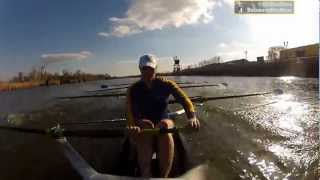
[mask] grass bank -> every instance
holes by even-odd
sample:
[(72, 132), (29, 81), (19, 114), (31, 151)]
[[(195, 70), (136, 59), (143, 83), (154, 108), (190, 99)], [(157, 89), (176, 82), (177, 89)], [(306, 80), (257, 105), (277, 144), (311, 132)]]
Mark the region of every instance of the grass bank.
[(32, 88), (33, 87), (40, 86), (41, 83), (39, 82), (0, 82), (0, 91), (10, 91), (20, 89)]

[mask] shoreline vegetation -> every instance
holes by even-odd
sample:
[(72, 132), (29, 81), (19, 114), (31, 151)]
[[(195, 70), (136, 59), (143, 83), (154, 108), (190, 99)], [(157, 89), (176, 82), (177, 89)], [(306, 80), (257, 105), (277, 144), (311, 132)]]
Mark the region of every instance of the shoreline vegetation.
[(0, 82), (0, 91), (10, 91), (20, 89), (26, 89), (39, 86), (41, 84), (38, 82)]
[[(268, 76), (272, 77), (287, 76), (294, 76), (310, 78), (319, 78), (319, 62), (318, 58), (313, 58), (306, 61), (296, 62), (284, 61), (263, 63), (259, 62), (252, 62), (244, 60), (228, 63), (216, 63), (194, 68), (184, 69), (179, 72), (171, 73), (159, 73), (160, 76), (249, 76)], [(88, 74), (77, 71), (76, 73), (65, 72), (61, 75), (54, 74), (54, 75), (46, 73), (35, 76), (36, 73), (29, 73), (32, 75), (23, 77), (20, 73), (9, 82), (0, 82), (0, 91), (10, 91), (20, 89), (26, 89), (41, 86), (46, 86), (79, 83), (90, 81), (136, 77), (140, 75), (134, 75), (117, 77), (113, 77), (108, 74)]]
[(27, 75), (23, 75), (23, 73), (19, 73), (16, 77), (14, 77), (8, 82), (0, 82), (0, 92), (7, 91), (11, 91), (21, 89), (27, 89), (41, 86), (45, 86), (60, 85), (65, 84), (80, 83), (88, 81), (93, 81), (109, 79), (112, 77), (108, 74), (91, 74), (78, 71), (74, 73), (68, 72), (69, 71), (64, 71), (62, 75), (56, 74), (58, 73), (52, 74), (48, 73), (34, 70)]

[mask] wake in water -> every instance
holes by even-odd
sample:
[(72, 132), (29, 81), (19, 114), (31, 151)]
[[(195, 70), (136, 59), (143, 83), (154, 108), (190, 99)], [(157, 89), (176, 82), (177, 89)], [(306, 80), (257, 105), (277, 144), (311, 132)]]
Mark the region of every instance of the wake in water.
[[(294, 114), (296, 119), (290, 119), (292, 114), (288, 111), (282, 112), (277, 112), (274, 108), (278, 106), (280, 102), (273, 102), (264, 104), (256, 105), (252, 108), (245, 107), (241, 110), (237, 108), (226, 110), (226, 108), (220, 108), (211, 106), (203, 107), (200, 113), (200, 117), (203, 123), (202, 130), (197, 137), (193, 137), (198, 144), (194, 144), (196, 155), (195, 159), (200, 159), (204, 162), (208, 160), (213, 170), (211, 176), (217, 179), (255, 179), (316, 179), (318, 176), (317, 170), (319, 161), (319, 144), (317, 143), (319, 138), (318, 130), (319, 118), (319, 111), (318, 107), (308, 108), (298, 117)], [(298, 120), (298, 124), (291, 123), (291, 126), (297, 125), (294, 127), (283, 127), (279, 124), (283, 123), (290, 126), (290, 121)]]

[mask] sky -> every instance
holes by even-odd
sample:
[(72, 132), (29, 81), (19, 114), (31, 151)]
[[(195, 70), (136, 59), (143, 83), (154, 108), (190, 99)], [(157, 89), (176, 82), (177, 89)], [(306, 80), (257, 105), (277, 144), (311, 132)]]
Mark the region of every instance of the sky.
[(225, 61), (243, 58), (247, 49), (249, 60), (255, 60), (257, 56), (267, 56), (268, 47), (283, 45), (283, 41), (288, 41), (290, 48), (319, 42), (319, 0), (295, 0), (295, 13), (284, 15), (240, 15), (234, 14), (234, 0), (228, 0), (82, 0), (0, 0), (0, 80), (8, 80), (19, 72), (28, 72), (45, 64), (48, 72), (61, 72), (65, 69), (73, 72), (79, 70), (90, 73), (106, 73), (116, 76), (139, 74), (138, 60), (141, 55), (148, 54), (153, 54), (158, 57), (158, 72), (164, 72), (173, 70), (173, 56), (178, 56), (183, 67), (217, 56), (221, 57)]

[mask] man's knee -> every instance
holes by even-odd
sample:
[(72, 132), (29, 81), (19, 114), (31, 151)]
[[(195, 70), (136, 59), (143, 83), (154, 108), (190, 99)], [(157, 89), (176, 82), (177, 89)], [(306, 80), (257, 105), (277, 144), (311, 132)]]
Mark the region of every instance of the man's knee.
[(169, 119), (164, 119), (160, 121), (158, 125), (159, 128), (164, 128), (169, 129), (174, 127), (175, 126), (173, 120)]

